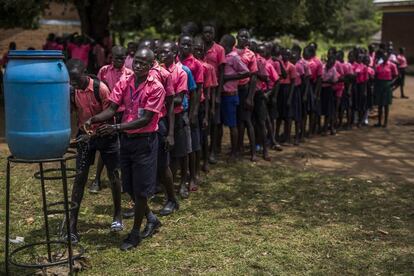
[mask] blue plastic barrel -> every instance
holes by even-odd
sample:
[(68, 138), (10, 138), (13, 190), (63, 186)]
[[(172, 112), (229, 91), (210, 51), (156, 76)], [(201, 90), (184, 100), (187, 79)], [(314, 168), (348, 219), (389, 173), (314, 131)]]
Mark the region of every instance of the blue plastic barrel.
[(6, 141), (12, 154), (15, 158), (35, 160), (42, 159), (57, 158), (64, 155), (69, 145), (71, 132), (70, 125), (70, 106), (69, 75), (63, 60), (64, 56), (61, 51), (43, 51), (31, 50), (25, 51), (17, 50), (9, 52), (9, 61), (4, 76)]

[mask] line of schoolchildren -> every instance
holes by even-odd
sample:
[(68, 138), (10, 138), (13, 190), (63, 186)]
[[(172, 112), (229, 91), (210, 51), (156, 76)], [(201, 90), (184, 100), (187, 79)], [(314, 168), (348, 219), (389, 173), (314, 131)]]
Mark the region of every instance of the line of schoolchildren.
[[(249, 30), (240, 29), (236, 38), (228, 34), (223, 36), (219, 44), (214, 41), (215, 31), (214, 26), (205, 24), (200, 35), (181, 34), (177, 42), (145, 39), (139, 43), (129, 42), (127, 49), (119, 46), (112, 47), (112, 64), (101, 67), (96, 78), (86, 73), (86, 66), (80, 59), (70, 59), (67, 64), (73, 89), (72, 98), (73, 107), (78, 113), (78, 132), (76, 144), (79, 153), (76, 164), (78, 172), (72, 192), (72, 200), (80, 207), (88, 175), (89, 167), (93, 164), (96, 151), (101, 153), (96, 180), (91, 187), (92, 192), (98, 192), (101, 169), (106, 166), (111, 186), (114, 207), (113, 222), (110, 230), (116, 232), (124, 229), (121, 212), (121, 189), (130, 196), (134, 208), (123, 216), (133, 216), (134, 224), (129, 234), (120, 247), (123, 251), (137, 246), (141, 240), (152, 236), (162, 224), (150, 208), (148, 200), (156, 191), (158, 187), (163, 187), (166, 195), (166, 202), (159, 214), (164, 217), (179, 209), (174, 183), (178, 178), (180, 183), (178, 193), (183, 198), (188, 198), (190, 192), (197, 191), (200, 180), (200, 171), (208, 172), (210, 164), (216, 164), (220, 152), (224, 126), (229, 128), (231, 145), (227, 160), (231, 162), (242, 157), (244, 150), (244, 132), (248, 133), (250, 159), (255, 162), (257, 152), (262, 151), (264, 160), (270, 161), (269, 149), (282, 150), (281, 145), (290, 145), (293, 122), (295, 128), (293, 143), (297, 145), (307, 137), (319, 133), (326, 134), (328, 130), (334, 135), (338, 128), (350, 129), (354, 123), (359, 127), (366, 123), (368, 112), (375, 104), (379, 107), (379, 121), (377, 126), (386, 126), (392, 97), (393, 84), (398, 75), (397, 67), (391, 60), (390, 51), (382, 50), (368, 52), (360, 48), (349, 51), (348, 62), (344, 62), (344, 52), (331, 47), (325, 65), (316, 56), (317, 44), (311, 43), (302, 50), (299, 46), (284, 50), (272, 42), (256, 43), (251, 41)], [(80, 238), (77, 229), (78, 209), (71, 214), (71, 238), (76, 243)], [(399, 55), (399, 68), (402, 73), (406, 65), (403, 55)], [(145, 218), (146, 224), (141, 232), (141, 226)], [(383, 110), (385, 116), (382, 124)]]

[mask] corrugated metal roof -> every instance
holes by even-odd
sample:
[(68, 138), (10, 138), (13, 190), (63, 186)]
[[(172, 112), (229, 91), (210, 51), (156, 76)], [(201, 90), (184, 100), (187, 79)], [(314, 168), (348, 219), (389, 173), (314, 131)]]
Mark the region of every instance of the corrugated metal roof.
[(413, 5), (414, 3), (414, 1), (412, 0), (374, 0), (374, 4), (378, 6), (396, 6), (409, 5)]

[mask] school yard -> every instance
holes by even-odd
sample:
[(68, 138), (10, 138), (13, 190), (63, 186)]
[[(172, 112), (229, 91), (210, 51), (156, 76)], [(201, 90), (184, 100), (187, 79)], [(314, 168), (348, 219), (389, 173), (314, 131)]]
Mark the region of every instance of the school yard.
[[(87, 254), (81, 264), (86, 268), (81, 275), (196, 275), (200, 274), (223, 275), (340, 275), (345, 274), (376, 275), (391, 274), (414, 275), (414, 149), (414, 78), (410, 76), (407, 80), (409, 100), (396, 99), (392, 108), (390, 125), (388, 129), (367, 128), (340, 133), (335, 137), (322, 137), (316, 138), (299, 147), (286, 148), (283, 153), (273, 152), (273, 163), (267, 163), (263, 161), (253, 164), (247, 161), (230, 166), (223, 162), (213, 168), (198, 192), (192, 194), (190, 199), (181, 202), (181, 210), (170, 217), (162, 218), (163, 227), (152, 239), (144, 241), (136, 250), (126, 253), (119, 251), (118, 247), (126, 231), (121, 235), (110, 235), (109, 230), (111, 208), (110, 189), (105, 189), (98, 195), (91, 195), (86, 192), (80, 219), (80, 232)], [(39, 237), (42, 225), (40, 187), (33, 177), (29, 167), (16, 167), (12, 181), (12, 237), (21, 236), (30, 241)], [(1, 146), (2, 157), (0, 161), (1, 205), (0, 236), (0, 275), (4, 268), (4, 194), (6, 145)], [(60, 191), (60, 186), (51, 184), (48, 189), (48, 196), (55, 199)], [(152, 203), (155, 209), (161, 209), (162, 198), (156, 196)], [(54, 217), (52, 224), (56, 228), (62, 218)], [(133, 221), (126, 220), (127, 230)]]

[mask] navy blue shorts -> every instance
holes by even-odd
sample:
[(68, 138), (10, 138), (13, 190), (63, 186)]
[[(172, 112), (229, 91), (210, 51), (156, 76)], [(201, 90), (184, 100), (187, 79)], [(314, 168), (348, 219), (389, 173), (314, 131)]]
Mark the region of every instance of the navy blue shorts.
[(237, 95), (229, 96), (223, 95), (221, 101), (221, 116), (222, 122), (224, 125), (232, 128), (237, 126), (237, 108), (239, 104), (239, 96)]
[(249, 84), (245, 84), (247, 85), (238, 86), (239, 104), (237, 110), (237, 119), (238, 123), (246, 121), (251, 120), (252, 116), (252, 111), (248, 109), (247, 108), (245, 104), (247, 97), (248, 99), (249, 89)]
[(198, 127), (191, 127), (191, 152), (196, 152), (201, 150), (201, 139), (200, 128)]
[(158, 140), (158, 160), (157, 164), (158, 168), (159, 171), (163, 171), (169, 166), (169, 162), (170, 158), (169, 151), (166, 150), (166, 138), (168, 135), (168, 122), (166, 118), (166, 117), (160, 119), (158, 126), (159, 128), (157, 132)]
[[(91, 138), (88, 142), (81, 142), (77, 143), (77, 150), (78, 154), (76, 160), (76, 168), (78, 172), (82, 172), (88, 169), (93, 164), (95, 159), (96, 151), (100, 152), (103, 162), (109, 173), (119, 168), (120, 159), (119, 152), (119, 142), (117, 134), (112, 136), (102, 137), (95, 137)], [(77, 137), (78, 136), (82, 133), (78, 133)]]
[(123, 190), (128, 193), (131, 197), (136, 198), (137, 196), (142, 197), (150, 197), (154, 192), (156, 186), (157, 180), (158, 138), (157, 134), (155, 132), (135, 137), (128, 137), (125, 133), (121, 137), (121, 149), (120, 160)]
[(181, 158), (186, 156), (191, 150), (191, 137), (188, 117), (187, 113), (183, 112), (178, 114), (175, 114), (174, 137), (175, 142), (172, 150), (171, 151), (171, 158)]

